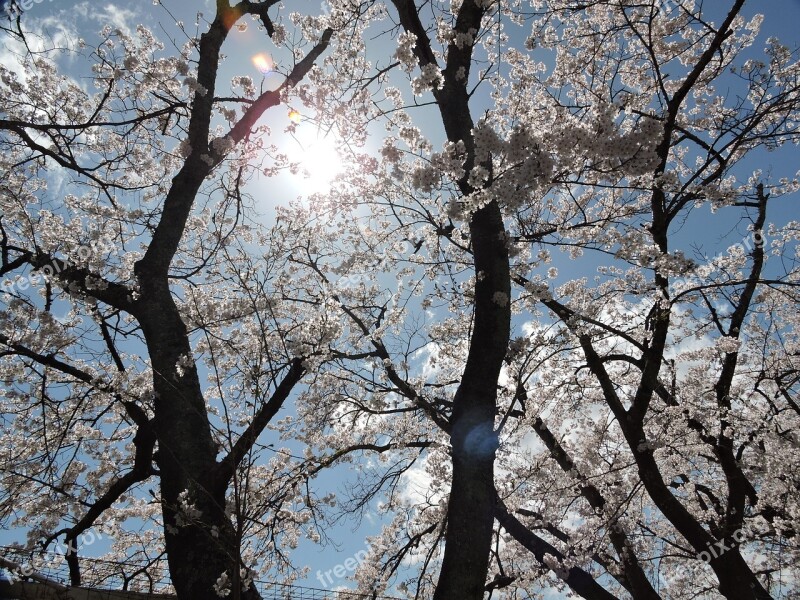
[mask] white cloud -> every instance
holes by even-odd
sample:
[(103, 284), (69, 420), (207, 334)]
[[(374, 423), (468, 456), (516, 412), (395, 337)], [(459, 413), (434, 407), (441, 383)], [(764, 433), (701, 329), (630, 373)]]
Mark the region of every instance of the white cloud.
[(100, 8), (92, 7), (88, 16), (102, 26), (108, 24), (120, 29), (126, 34), (130, 34), (135, 27), (132, 22), (137, 16), (137, 12), (110, 3)]

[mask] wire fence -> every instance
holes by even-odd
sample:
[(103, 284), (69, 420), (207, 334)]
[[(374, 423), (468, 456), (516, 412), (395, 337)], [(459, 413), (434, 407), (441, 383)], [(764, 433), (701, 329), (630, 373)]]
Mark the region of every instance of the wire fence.
[(284, 584), (261, 582), (257, 582), (257, 586), (261, 595), (264, 600), (379, 600), (396, 600), (386, 596), (379, 596), (375, 594), (361, 594), (350, 591), (343, 590), (335, 591)]
[[(122, 562), (117, 562), (94, 558), (80, 557), (79, 561), (82, 581), (88, 588), (118, 590), (153, 594), (172, 591), (167, 571), (158, 564), (158, 560), (144, 561), (133, 558)], [(11, 547), (0, 547), (0, 564), (9, 574), (12, 580), (21, 579), (50, 585), (51, 587), (68, 586), (70, 582), (69, 568), (64, 554), (52, 552), (42, 552)]]
[[(81, 594), (75, 593), (68, 596), (88, 600), (169, 600), (175, 598), (174, 594), (170, 594), (171, 588), (167, 571), (158, 565), (147, 565), (133, 561), (117, 562), (100, 559), (80, 557), (82, 581), (92, 582), (81, 589)], [(24, 598), (49, 598), (44, 589), (52, 590), (54, 598), (61, 598), (69, 585), (69, 569), (63, 555), (50, 552), (43, 553), (17, 548), (0, 546), (0, 568), (8, 573), (12, 581), (18, 580), (16, 589), (22, 592)], [(255, 585), (263, 600), (401, 600), (396, 598), (375, 593), (364, 594), (349, 590), (329, 590), (276, 582), (256, 581)], [(0, 587), (0, 598), (4, 597)]]

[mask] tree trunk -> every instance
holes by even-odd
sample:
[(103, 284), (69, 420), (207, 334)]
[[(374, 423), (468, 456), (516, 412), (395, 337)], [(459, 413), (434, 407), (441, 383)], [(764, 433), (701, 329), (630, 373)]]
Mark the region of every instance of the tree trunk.
[[(215, 484), (216, 449), (196, 368), (192, 359), (187, 330), (170, 293), (167, 275), (138, 273), (141, 287), (140, 318), (153, 369), (155, 414), (154, 421), (158, 444), (156, 460), (160, 472), (162, 513), (164, 519), (166, 548), (172, 582), (180, 600), (220, 600), (213, 586), (224, 572), (232, 583), (239, 567), (239, 545), (229, 519), (225, 514), (225, 496), (227, 485)], [(188, 502), (198, 513), (187, 513), (182, 503)], [(243, 597), (258, 598), (253, 592)]]
[[(433, 600), (481, 600), (484, 594), (494, 520), (495, 498), (493, 471), (497, 439), (494, 427), (498, 378), (507, 349), (510, 333), (510, 270), (505, 228), (500, 207), (495, 200), (471, 215), (469, 223), (475, 278), (475, 301), (474, 324), (466, 366), (453, 401), (453, 412), (450, 420), (453, 470), (447, 517), (443, 563)], [(475, 191), (469, 183), (468, 174), (476, 164), (473, 130), (474, 125), (469, 106), (470, 96), (466, 88), (472, 59), (472, 45), (451, 43), (448, 47), (442, 87), (433, 90), (448, 141), (463, 142), (468, 153), (464, 165), (465, 175), (457, 184), (465, 197)], [(420, 17), (414, 0), (393, 0), (402, 27), (416, 36), (414, 51), (421, 68), (438, 62)], [(465, 34), (480, 30), (485, 9), (473, 2), (464, 2), (458, 12), (454, 30)], [(491, 174), (492, 164), (489, 159), (480, 163)]]
[(483, 598), (489, 559), (496, 501), (493, 471), (497, 439), (494, 424), (496, 409), (497, 382), (510, 335), (510, 287), (509, 260), (504, 241), (505, 235), (501, 212), (494, 202), (474, 214), (470, 226), (476, 276), (474, 329), (466, 366), (454, 402), (451, 436), (453, 459), (452, 485), (448, 507), (444, 560), (433, 600), (479, 600)]

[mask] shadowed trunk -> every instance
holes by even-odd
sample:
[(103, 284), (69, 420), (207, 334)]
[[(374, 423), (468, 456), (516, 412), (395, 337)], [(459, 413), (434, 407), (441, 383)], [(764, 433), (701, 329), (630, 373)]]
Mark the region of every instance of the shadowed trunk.
[[(171, 296), (166, 277), (144, 273), (140, 277), (142, 297), (140, 304), (140, 318), (154, 373), (155, 411), (154, 425), (158, 441), (156, 460), (160, 472), (162, 508), (165, 528), (165, 539), (171, 579), (180, 600), (218, 600), (219, 596), (213, 588), (218, 579), (225, 571), (232, 582), (239, 569), (239, 545), (229, 519), (225, 514), (225, 493), (228, 485), (213, 485), (217, 465), (216, 453), (197, 371), (191, 358), (191, 351), (186, 327)], [(258, 598), (254, 592), (241, 598)], [(186, 501), (192, 507), (186, 511)]]
[[(505, 229), (500, 208), (495, 200), (470, 215), (469, 228), (475, 276), (475, 301), (473, 331), (467, 360), (460, 384), (454, 398), (451, 425), (453, 471), (447, 518), (443, 564), (433, 600), (479, 600), (483, 598), (488, 568), (496, 501), (493, 470), (498, 438), (493, 426), (496, 412), (497, 383), (510, 336), (510, 271)], [(446, 65), (442, 72), (444, 80), (442, 87), (433, 91), (448, 140), (454, 143), (462, 140), (468, 153), (463, 167), (466, 174), (457, 184), (465, 197), (476, 191), (468, 183), (468, 175), (476, 163), (473, 133), (474, 124), (470, 113), (467, 87), (473, 48), (471, 44), (453, 45), (448, 46)], [(416, 35), (415, 54), (421, 67), (437, 63), (429, 38), (412, 0), (393, 0), (403, 29)], [(480, 29), (485, 10), (473, 2), (465, 2), (459, 9), (454, 30), (466, 34)], [(489, 159), (480, 163), (491, 174), (492, 164)]]
[(453, 477), (448, 508), (444, 558), (434, 600), (481, 599), (484, 591), (493, 529), (496, 498), (493, 467), (498, 442), (494, 426), (497, 381), (510, 334), (510, 311), (508, 303), (497, 299), (495, 294), (504, 294), (508, 300), (510, 292), (508, 256), (504, 243), (504, 229), (499, 207), (493, 203), (474, 214), (470, 227), (476, 273), (480, 274), (476, 281), (474, 329), (468, 359), (454, 402), (451, 437), (453, 460)]

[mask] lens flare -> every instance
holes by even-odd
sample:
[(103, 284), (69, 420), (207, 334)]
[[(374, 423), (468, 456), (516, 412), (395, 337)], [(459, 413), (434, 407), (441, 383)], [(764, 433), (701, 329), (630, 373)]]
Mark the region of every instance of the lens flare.
[(260, 53), (252, 57), (252, 63), (261, 73), (265, 74), (273, 70), (274, 64), (271, 58), (268, 54), (264, 53)]
[(288, 118), (294, 123), (298, 123), (302, 120), (302, 116), (297, 110), (291, 109), (288, 114)]
[(287, 145), (289, 158), (298, 168), (294, 182), (298, 189), (305, 195), (316, 193), (327, 193), (331, 188), (335, 179), (343, 170), (344, 159), (340, 152), (340, 142), (337, 136), (331, 133), (326, 134), (318, 130), (309, 123), (306, 128), (298, 128), (293, 138), (296, 143)]

